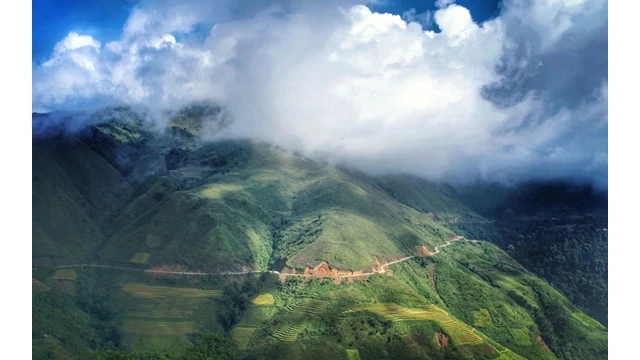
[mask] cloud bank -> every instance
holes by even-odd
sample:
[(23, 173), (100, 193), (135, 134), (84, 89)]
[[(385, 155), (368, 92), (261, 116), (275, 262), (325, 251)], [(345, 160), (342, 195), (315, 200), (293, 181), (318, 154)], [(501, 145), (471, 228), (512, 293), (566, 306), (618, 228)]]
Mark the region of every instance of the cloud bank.
[[(162, 1), (142, 2), (132, 11), (119, 40), (103, 44), (89, 36), (71, 33), (56, 45), (49, 60), (33, 69), (33, 111), (88, 109), (111, 104), (127, 103), (159, 110), (178, 107), (195, 100), (213, 99), (224, 105), (236, 119), (223, 137), (247, 137), (267, 141), (332, 162), (346, 163), (374, 173), (405, 172), (437, 180), (458, 181), (466, 179), (509, 180), (537, 178), (583, 178), (607, 186), (607, 2), (600, 0), (505, 0), (500, 16), (478, 25), (467, 9), (450, 1), (438, 1), (438, 10), (429, 16), (442, 32), (425, 31), (422, 25), (405, 16), (374, 12), (356, 1), (289, 1), (217, 2), (215, 6), (203, 1), (176, 4)], [(204, 37), (189, 36), (201, 28), (211, 29)]]

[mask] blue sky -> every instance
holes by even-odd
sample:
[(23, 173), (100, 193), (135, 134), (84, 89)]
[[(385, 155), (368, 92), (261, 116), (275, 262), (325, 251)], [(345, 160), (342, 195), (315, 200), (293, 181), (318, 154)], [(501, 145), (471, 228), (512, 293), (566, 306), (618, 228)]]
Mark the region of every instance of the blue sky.
[[(55, 44), (72, 31), (82, 34), (90, 35), (102, 43), (118, 39), (123, 26), (132, 8), (139, 1), (131, 0), (103, 0), (99, 1), (75, 0), (33, 0), (33, 11), (32, 60), (36, 65), (47, 60)], [(379, 6), (372, 6), (372, 10), (394, 13), (400, 15), (413, 8), (418, 13), (436, 10), (435, 1), (426, 0), (388, 0)], [(468, 8), (476, 22), (482, 22), (498, 15), (499, 0), (458, 0), (456, 3)]]
[[(428, 11), (436, 11), (435, 1), (423, 0), (387, 0), (379, 7), (372, 6), (372, 9), (399, 14), (401, 14), (410, 9), (415, 9), (417, 13), (422, 13)], [(474, 20), (479, 23), (498, 15), (499, 0), (459, 0), (454, 2), (469, 9)]]
[(85, 0), (33, 0), (32, 17), (33, 22), (32, 47), (32, 60), (36, 63), (40, 63), (48, 58), (55, 44), (66, 36), (69, 32), (73, 31), (83, 34), (90, 35), (101, 41), (107, 41), (117, 39), (128, 16), (134, 4), (133, 0), (103, 0), (94, 2)]

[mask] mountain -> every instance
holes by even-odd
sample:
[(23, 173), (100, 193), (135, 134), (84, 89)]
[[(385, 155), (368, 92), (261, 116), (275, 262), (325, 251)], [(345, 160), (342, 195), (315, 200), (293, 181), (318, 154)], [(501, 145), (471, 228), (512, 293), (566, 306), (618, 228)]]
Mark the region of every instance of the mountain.
[(508, 187), (497, 183), (479, 183), (471, 185), (453, 187), (446, 184), (438, 184), (414, 177), (394, 175), (377, 179), (378, 183), (398, 201), (428, 214), (439, 223), (444, 224), (457, 233), (471, 238), (489, 240), (503, 248), (520, 263), (537, 275), (549, 281), (584, 311), (606, 325), (608, 313), (608, 273), (607, 192), (588, 184), (564, 181), (528, 182)]
[[(243, 140), (206, 140), (228, 124), (222, 110), (209, 104), (198, 104), (171, 115), (168, 125), (160, 130), (144, 122), (144, 116), (128, 108), (106, 109), (83, 127), (75, 125), (73, 114), (33, 137), (33, 358), (77, 358), (119, 356), (112, 352), (183, 351), (201, 343), (196, 334), (220, 333), (231, 338), (239, 358), (325, 358), (587, 359), (607, 358), (607, 329), (574, 306), (562, 293), (524, 267), (496, 245), (459, 230), (460, 223), (489, 228), (493, 223), (451, 186), (400, 175), (374, 177), (352, 170), (323, 164), (272, 145)], [(34, 113), (34, 127), (54, 117)]]
[(557, 181), (553, 182), (531, 182), (512, 187), (485, 184), (459, 189), (459, 199), (492, 221), (487, 224), (463, 222), (452, 225), (452, 229), (467, 236), (488, 239), (507, 250), (509, 254), (531, 271), (549, 281), (579, 307), (602, 323), (607, 325), (608, 303), (608, 208), (606, 191), (584, 184)]

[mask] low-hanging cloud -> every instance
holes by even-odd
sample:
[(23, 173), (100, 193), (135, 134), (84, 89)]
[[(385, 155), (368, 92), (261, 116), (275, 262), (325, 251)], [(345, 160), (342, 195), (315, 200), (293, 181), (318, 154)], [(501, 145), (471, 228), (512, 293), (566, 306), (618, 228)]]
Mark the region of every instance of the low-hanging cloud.
[[(370, 172), (406, 172), (429, 178), (452, 181), (481, 178), (492, 180), (571, 177), (586, 178), (606, 187), (607, 177), (607, 2), (600, 0), (529, 1), (505, 0), (500, 16), (480, 24), (474, 22), (469, 11), (451, 1), (438, 1), (438, 9), (431, 15), (441, 32), (425, 31), (418, 22), (408, 22), (398, 15), (374, 12), (356, 1), (287, 1), (249, 1), (235, 17), (237, 2), (195, 3), (143, 2), (132, 11), (119, 40), (103, 44), (89, 36), (72, 33), (56, 45), (50, 59), (33, 70), (33, 111), (88, 109), (110, 104), (127, 103), (160, 110), (181, 106), (195, 100), (213, 99), (225, 106), (234, 117), (234, 123), (222, 136), (260, 139), (333, 162), (346, 163)], [(203, 23), (211, 29), (202, 42), (180, 37)]]

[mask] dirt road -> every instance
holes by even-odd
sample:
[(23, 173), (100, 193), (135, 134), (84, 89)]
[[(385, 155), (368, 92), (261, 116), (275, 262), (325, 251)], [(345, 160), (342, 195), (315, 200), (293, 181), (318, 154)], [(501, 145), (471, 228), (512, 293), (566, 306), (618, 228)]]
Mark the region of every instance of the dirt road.
[[(141, 271), (147, 273), (178, 275), (203, 276), (212, 275), (242, 275), (252, 273), (269, 273), (287, 276), (312, 277), (312, 275), (283, 273), (273, 270), (267, 270), (263, 271), (259, 270), (253, 271), (229, 272), (196, 272), (180, 271), (158, 270), (143, 269), (126, 267), (92, 264), (74, 264), (70, 265), (55, 266), (56, 269), (67, 268), (89, 267), (98, 268), (104, 268), (134, 271)], [(345, 275), (331, 276), (340, 278), (361, 277), (385, 273), (388, 266), (408, 260), (417, 256), (409, 256), (383, 264), (380, 269), (372, 272)], [(435, 251), (429, 256), (434, 256), (440, 252), (440, 248), (450, 246), (455, 241), (463, 240), (463, 236), (457, 236), (456, 238), (447, 241), (446, 244), (439, 245), (435, 247)], [(31, 268), (34, 270), (38, 268)]]

